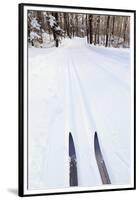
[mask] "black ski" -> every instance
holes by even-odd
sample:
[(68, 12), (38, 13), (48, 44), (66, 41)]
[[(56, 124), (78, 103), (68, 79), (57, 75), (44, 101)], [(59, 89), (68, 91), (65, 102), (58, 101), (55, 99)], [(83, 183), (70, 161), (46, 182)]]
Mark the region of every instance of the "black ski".
[(69, 150), (70, 164), (70, 186), (78, 186), (78, 182), (77, 169), (76, 155), (75, 148), (72, 135), (71, 134), (70, 132), (69, 134)]
[(102, 155), (100, 147), (98, 138), (97, 133), (98, 132), (95, 132), (94, 139), (94, 141), (95, 155), (97, 163), (101, 178), (103, 184), (111, 184), (111, 183), (107, 170), (103, 157), (103, 155)]

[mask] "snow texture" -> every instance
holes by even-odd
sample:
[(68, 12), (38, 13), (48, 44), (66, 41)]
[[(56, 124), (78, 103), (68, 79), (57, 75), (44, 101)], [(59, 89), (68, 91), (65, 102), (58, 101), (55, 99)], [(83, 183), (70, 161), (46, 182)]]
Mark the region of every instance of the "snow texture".
[(50, 15), (49, 16), (49, 20), (48, 20), (50, 24), (51, 27), (53, 28), (55, 26), (56, 22), (56, 20), (54, 16)]
[(131, 124), (130, 79), (130, 49), (120, 49), (96, 47), (87, 45), (86, 39), (74, 38), (73, 40), (65, 39), (64, 45), (58, 48), (54, 47), (50, 48), (29, 48), (29, 63), (28, 67), (29, 73), (29, 120), (28, 124), (29, 130), (29, 175), (28, 180), (30, 189), (64, 188), (69, 187), (69, 155), (68, 148), (69, 132), (71, 132), (74, 140), (76, 150), (79, 185), (84, 187), (93, 186), (102, 186), (101, 180), (96, 161), (94, 151), (94, 133), (97, 131), (102, 152), (112, 185), (130, 184), (131, 180)]
[(36, 32), (32, 31), (30, 33), (30, 39), (31, 41), (36, 39), (36, 40), (40, 38), (40, 37)]
[(38, 30), (40, 30), (40, 26), (41, 26), (38, 22), (36, 18), (34, 18), (31, 20), (31, 24), (32, 28), (34, 28)]

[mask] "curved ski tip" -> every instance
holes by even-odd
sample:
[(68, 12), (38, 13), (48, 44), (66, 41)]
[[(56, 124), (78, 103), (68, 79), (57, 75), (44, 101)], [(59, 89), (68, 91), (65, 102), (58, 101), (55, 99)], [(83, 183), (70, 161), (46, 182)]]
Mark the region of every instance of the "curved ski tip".
[(75, 148), (73, 138), (71, 133), (69, 131), (69, 156), (73, 158), (76, 158)]
[(97, 131), (95, 131), (94, 137), (97, 137)]
[(73, 138), (71, 132), (69, 132), (69, 140), (73, 140)]
[(73, 137), (70, 131), (69, 133), (69, 141), (71, 142), (72, 141), (73, 143)]

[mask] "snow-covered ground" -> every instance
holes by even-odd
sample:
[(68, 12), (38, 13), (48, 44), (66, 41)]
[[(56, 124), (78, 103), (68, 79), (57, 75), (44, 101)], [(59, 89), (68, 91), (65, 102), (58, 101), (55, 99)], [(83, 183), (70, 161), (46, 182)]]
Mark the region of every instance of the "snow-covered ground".
[(88, 46), (85, 39), (76, 38), (71, 40), (69, 39), (65, 40), (65, 43), (58, 48), (29, 48), (29, 62), (28, 66), (29, 86), (29, 160), (29, 176), (28, 180), (30, 189), (40, 189), (69, 187), (69, 157), (68, 148), (69, 132), (72, 132), (76, 150), (77, 157), (78, 177), (79, 186), (97, 186), (102, 185), (94, 153), (94, 132), (97, 130), (101, 148), (110, 178), (113, 185), (130, 184), (131, 174), (131, 105), (130, 98), (131, 94), (130, 89), (130, 49), (119, 49)]

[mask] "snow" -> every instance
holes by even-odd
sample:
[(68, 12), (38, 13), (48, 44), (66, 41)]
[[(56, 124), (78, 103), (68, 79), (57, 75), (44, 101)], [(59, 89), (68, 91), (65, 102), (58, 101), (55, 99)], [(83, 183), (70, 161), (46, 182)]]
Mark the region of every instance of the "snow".
[(29, 189), (63, 188), (69, 187), (69, 161), (68, 146), (69, 132), (71, 132), (74, 140), (77, 157), (78, 177), (79, 186), (87, 187), (90, 186), (102, 186), (94, 152), (94, 132), (97, 131), (101, 148), (111, 181), (112, 185), (131, 184), (131, 117), (130, 86), (131, 82), (130, 77), (130, 49), (120, 49), (96, 47), (87, 45), (86, 39), (76, 38), (74, 39), (65, 39), (63, 46), (56, 48), (29, 48), (29, 102), (29, 121), (28, 125), (29, 129)]
[(81, 29), (81, 32), (84, 33), (84, 31), (85, 30)]
[(40, 37), (36, 32), (32, 31), (30, 33), (30, 39), (31, 41), (35, 39), (39, 39)]
[(42, 36), (43, 44), (47, 42), (48, 40), (49, 42), (50, 37), (48, 33), (44, 32), (43, 31)]
[(40, 26), (41, 26), (38, 22), (36, 18), (34, 18), (31, 20), (31, 24), (32, 28), (34, 28), (38, 30), (40, 30)]
[(50, 15), (49, 16), (49, 20), (48, 20), (50, 24), (51, 28), (52, 26), (53, 28), (56, 23), (56, 21), (54, 20), (56, 20), (54, 16)]
[(54, 29), (57, 31), (58, 31), (62, 30), (59, 26)]

